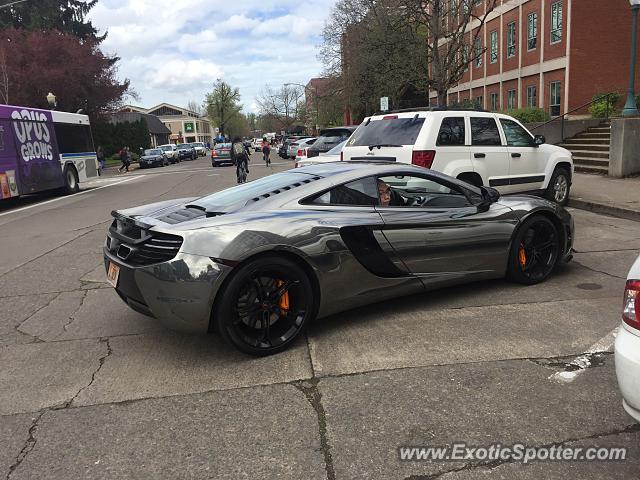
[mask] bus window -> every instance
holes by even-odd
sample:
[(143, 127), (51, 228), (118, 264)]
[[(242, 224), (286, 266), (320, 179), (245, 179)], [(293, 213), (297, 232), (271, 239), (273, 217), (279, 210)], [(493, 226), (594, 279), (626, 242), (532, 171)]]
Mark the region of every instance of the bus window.
[(71, 124), (55, 123), (54, 127), (58, 144), (59, 153), (78, 153), (93, 152), (94, 150), (92, 143), (90, 128), (88, 125), (77, 125)]

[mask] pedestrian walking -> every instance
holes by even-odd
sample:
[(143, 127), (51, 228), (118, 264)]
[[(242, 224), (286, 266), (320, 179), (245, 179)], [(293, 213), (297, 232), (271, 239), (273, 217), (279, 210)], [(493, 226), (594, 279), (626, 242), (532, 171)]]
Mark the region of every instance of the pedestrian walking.
[(263, 159), (265, 162), (266, 166), (269, 166), (271, 162), (270, 161), (270, 152), (271, 148), (269, 142), (266, 137), (264, 137), (262, 143), (262, 147)]
[(122, 163), (118, 170), (120, 174), (124, 170), (129, 173), (129, 166), (131, 162), (131, 158), (129, 150), (129, 148), (125, 146), (121, 149), (119, 153), (120, 159)]
[(103, 170), (105, 167), (105, 158), (104, 151), (102, 147), (103, 146), (98, 146), (96, 153), (98, 162), (98, 175), (101, 175)]

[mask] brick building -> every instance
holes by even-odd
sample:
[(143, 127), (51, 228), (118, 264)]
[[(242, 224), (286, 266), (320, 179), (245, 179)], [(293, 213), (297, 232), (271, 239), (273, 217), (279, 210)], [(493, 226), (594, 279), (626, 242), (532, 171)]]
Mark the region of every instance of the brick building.
[[(502, 110), (532, 106), (543, 108), (553, 116), (568, 112), (590, 101), (596, 93), (619, 91), (624, 102), (628, 79), (631, 35), (631, 14), (628, 0), (499, 0), (496, 9), (489, 13), (476, 43), (470, 47), (478, 52), (483, 51), (482, 55), (470, 64), (459, 84), (448, 92), (448, 103), (472, 99), (487, 110)], [(478, 16), (484, 16), (485, 0), (470, 0)], [(431, 105), (438, 104), (436, 91), (429, 91)], [(478, 28), (479, 22), (468, 26), (469, 33)]]

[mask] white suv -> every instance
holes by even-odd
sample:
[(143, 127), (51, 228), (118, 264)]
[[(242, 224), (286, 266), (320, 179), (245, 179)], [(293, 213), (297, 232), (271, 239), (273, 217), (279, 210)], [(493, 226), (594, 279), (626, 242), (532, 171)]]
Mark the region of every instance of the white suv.
[(567, 204), (573, 172), (573, 162), (571, 152), (560, 147), (546, 144), (543, 136), (533, 136), (522, 124), (512, 117), (506, 115), (481, 111), (436, 108), (394, 112), (367, 117), (352, 135), (343, 149), (343, 160), (374, 160), (403, 162), (426, 167), (466, 181), (477, 186), (483, 185), (494, 187), (502, 193), (542, 193), (547, 198), (563, 205)]

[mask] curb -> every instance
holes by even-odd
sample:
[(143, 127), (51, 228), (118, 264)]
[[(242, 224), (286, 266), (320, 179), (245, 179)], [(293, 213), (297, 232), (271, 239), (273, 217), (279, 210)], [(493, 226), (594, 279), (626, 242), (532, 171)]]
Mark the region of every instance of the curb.
[(628, 209), (620, 207), (607, 205), (589, 201), (570, 198), (567, 206), (592, 212), (630, 220), (640, 222), (640, 211)]

